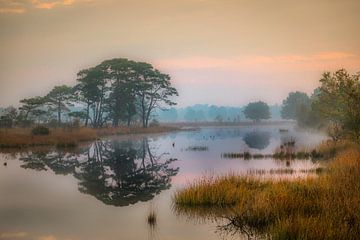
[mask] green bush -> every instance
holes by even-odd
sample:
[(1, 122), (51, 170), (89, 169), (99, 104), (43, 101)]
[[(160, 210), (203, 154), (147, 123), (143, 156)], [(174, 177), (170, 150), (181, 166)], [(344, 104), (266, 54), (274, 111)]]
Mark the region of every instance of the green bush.
[(49, 128), (42, 126), (38, 126), (32, 129), (32, 134), (35, 135), (49, 135), (50, 133), (50, 132)]

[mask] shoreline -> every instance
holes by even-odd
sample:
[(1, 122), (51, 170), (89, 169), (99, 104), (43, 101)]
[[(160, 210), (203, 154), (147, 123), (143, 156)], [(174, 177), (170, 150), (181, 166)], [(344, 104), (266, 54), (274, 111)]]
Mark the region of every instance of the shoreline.
[(285, 124), (293, 125), (294, 121), (281, 120), (277, 121), (269, 121), (255, 122), (249, 121), (235, 122), (190, 122), (168, 123), (162, 123), (158, 126), (144, 128), (139, 126), (132, 127), (102, 128), (96, 129), (87, 127), (73, 128), (50, 128), (50, 135), (33, 135), (31, 132), (32, 128), (8, 128), (0, 129), (0, 149), (20, 149), (43, 146), (51, 147), (66, 148), (76, 147), (81, 143), (92, 141), (106, 137), (117, 136), (127, 136), (143, 134), (150, 134), (167, 133), (177, 131), (195, 131), (201, 128), (214, 127), (231, 127), (254, 126), (281, 126)]
[(71, 129), (57, 128), (50, 128), (50, 135), (33, 135), (31, 132), (32, 128), (22, 128), (0, 129), (0, 149), (23, 149), (42, 146), (47, 147), (70, 148), (76, 148), (81, 143), (97, 140), (113, 136), (127, 136), (145, 134), (156, 134), (191, 130), (193, 129), (183, 129), (178, 127), (166, 126), (158, 126), (154, 127), (145, 128), (141, 127), (129, 127), (107, 128), (96, 129), (83, 127)]

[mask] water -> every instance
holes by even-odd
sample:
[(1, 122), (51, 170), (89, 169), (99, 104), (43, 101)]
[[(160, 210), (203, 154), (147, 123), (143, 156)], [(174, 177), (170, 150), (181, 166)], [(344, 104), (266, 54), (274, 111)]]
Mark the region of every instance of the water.
[[(223, 237), (217, 222), (200, 222), (185, 216), (178, 216), (172, 209), (171, 199), (175, 190), (184, 187), (188, 183), (204, 175), (233, 173), (244, 174), (254, 170), (265, 170), (289, 168), (300, 170), (310, 169), (318, 167), (318, 163), (308, 160), (281, 161), (272, 159), (223, 159), (220, 154), (227, 152), (245, 152), (270, 154), (283, 142), (294, 139), (298, 148), (311, 147), (322, 141), (325, 137), (318, 133), (295, 130), (292, 126), (281, 126), (289, 129), (289, 132), (279, 132), (279, 126), (265, 126), (261, 127), (222, 127), (202, 128), (197, 131), (180, 132), (157, 135), (118, 137), (86, 144), (78, 149), (70, 152), (40, 148), (25, 152), (0, 153), (0, 239), (62, 240), (123, 239), (219, 239)], [(156, 224), (148, 224), (148, 216), (153, 210), (156, 214)], [(239, 235), (234, 238), (244, 238)], [(7, 166), (2, 165), (7, 161)]]

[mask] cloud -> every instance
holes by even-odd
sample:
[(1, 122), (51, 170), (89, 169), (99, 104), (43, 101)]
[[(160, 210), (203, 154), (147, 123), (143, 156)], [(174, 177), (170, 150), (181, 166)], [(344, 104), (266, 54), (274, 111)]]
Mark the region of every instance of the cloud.
[(1, 13), (20, 14), (26, 12), (27, 2), (29, 1), (25, 0), (0, 0), (0, 13)]
[(21, 14), (27, 11), (26, 10), (25, 8), (8, 8), (4, 7), (6, 8), (0, 8), (0, 13), (8, 13), (17, 14)]
[(42, 236), (37, 239), (38, 240), (56, 240), (56, 236), (55, 238), (53, 235), (50, 235), (46, 236)]
[(89, 2), (93, 0), (0, 0), (0, 14), (20, 14), (24, 13), (33, 9), (37, 9), (50, 10), (59, 7), (69, 6), (82, 2)]
[(37, 0), (33, 0), (31, 1), (33, 5), (33, 6), (39, 9), (52, 9), (56, 7), (63, 6), (68, 6), (72, 5), (76, 2), (81, 2), (78, 0), (79, 1), (71, 0), (55, 0), (51, 1)]
[(186, 69), (190, 70), (205, 69), (233, 70), (237, 71), (252, 70), (250, 71), (259, 70), (287, 71), (296, 70), (330, 70), (342, 67), (349, 68), (350, 70), (359, 68), (360, 64), (360, 56), (358, 55), (346, 52), (338, 52), (322, 52), (309, 55), (277, 55), (273, 56), (261, 55), (250, 55), (227, 58), (203, 57), (191, 57), (183, 58), (165, 59), (157, 61), (156, 65), (161, 68), (172, 69)]

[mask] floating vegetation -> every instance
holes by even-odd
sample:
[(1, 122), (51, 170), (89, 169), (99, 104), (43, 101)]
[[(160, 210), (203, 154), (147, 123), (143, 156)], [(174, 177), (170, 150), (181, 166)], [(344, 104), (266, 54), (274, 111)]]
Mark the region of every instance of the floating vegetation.
[(207, 151), (209, 150), (207, 146), (191, 146), (187, 148), (186, 151)]
[(247, 174), (252, 175), (264, 175), (268, 174), (272, 175), (291, 174), (301, 173), (302, 174), (307, 174), (311, 173), (320, 174), (324, 172), (324, 168), (320, 167), (316, 168), (306, 169), (301, 169), (285, 168), (272, 169), (268, 170), (262, 169), (251, 169), (247, 171)]
[(288, 132), (290, 130), (281, 128), (279, 130), (280, 133), (284, 132)]
[(288, 159), (321, 159), (324, 157), (322, 153), (314, 149), (315, 150), (313, 150), (309, 152), (305, 151), (293, 152), (280, 151), (273, 154), (272, 157), (275, 159), (281, 159), (279, 160)]
[(324, 157), (322, 153), (316, 150), (313, 150), (309, 152), (304, 151), (294, 152), (279, 151), (274, 153), (275, 154), (262, 154), (258, 153), (252, 154), (248, 152), (234, 152), (222, 153), (221, 156), (223, 158), (230, 159), (234, 159), (238, 158), (247, 160), (250, 159), (261, 159), (270, 158), (282, 160), (293, 159), (320, 159)]

